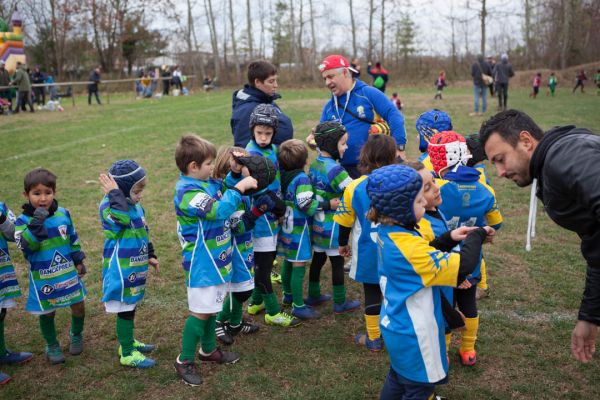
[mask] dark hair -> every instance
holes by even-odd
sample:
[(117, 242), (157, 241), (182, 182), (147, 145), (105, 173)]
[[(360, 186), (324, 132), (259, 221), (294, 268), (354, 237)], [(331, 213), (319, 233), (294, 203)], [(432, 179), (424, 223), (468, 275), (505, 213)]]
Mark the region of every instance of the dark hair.
[(249, 64), (247, 74), (249, 86), (255, 87), (255, 81), (257, 78), (260, 82), (264, 82), (269, 77), (277, 74), (277, 68), (270, 62), (260, 60), (262, 61), (254, 61)]
[(53, 173), (46, 169), (42, 168), (37, 168), (27, 173), (24, 179), (24, 191), (27, 193), (36, 186), (40, 184), (50, 188), (54, 191), (56, 191), (56, 185), (57, 177)]
[(375, 64), (377, 68), (381, 68), (381, 64), (378, 60), (378, 62), (375, 63), (377, 64)]
[(175, 158), (176, 163), (180, 171), (184, 174), (188, 174), (188, 165), (194, 161), (199, 165), (209, 158), (215, 159), (217, 154), (215, 146), (211, 143), (193, 134), (182, 136), (182, 137), (176, 147)]
[(514, 109), (511, 109), (506, 111), (502, 111), (483, 123), (480, 129), (479, 134), (481, 144), (484, 148), (486, 142), (492, 134), (497, 133), (507, 142), (513, 147), (516, 147), (519, 140), (519, 136), (522, 131), (526, 131), (530, 133), (535, 140), (541, 140), (545, 132), (525, 113)]
[(308, 157), (308, 151), (304, 143), (298, 139), (290, 139), (283, 142), (278, 149), (278, 156), (277, 156), (280, 168), (282, 170), (288, 171), (298, 169), (302, 169), (305, 167)]
[(391, 136), (376, 134), (374, 135), (370, 135), (367, 141), (363, 146), (360, 152), (358, 168), (361, 173), (367, 174), (378, 168), (395, 163), (396, 155), (396, 142)]
[(424, 169), (425, 169), (425, 165), (422, 162), (418, 161), (407, 161), (409, 162), (404, 162), (403, 164), (410, 167), (414, 169), (418, 172)]

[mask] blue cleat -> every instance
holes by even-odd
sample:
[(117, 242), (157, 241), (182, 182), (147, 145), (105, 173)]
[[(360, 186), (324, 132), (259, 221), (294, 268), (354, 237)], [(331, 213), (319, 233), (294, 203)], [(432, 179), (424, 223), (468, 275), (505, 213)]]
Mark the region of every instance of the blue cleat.
[(0, 364), (18, 364), (23, 363), (28, 361), (33, 357), (32, 353), (26, 352), (11, 352), (10, 350), (6, 350), (6, 353), (2, 356), (0, 356)]
[(315, 319), (319, 319), (321, 316), (321, 314), (309, 306), (305, 305), (301, 307), (299, 307), (293, 306), (291, 314), (299, 319), (304, 320)]
[(383, 339), (380, 337), (374, 340), (369, 339), (367, 334), (359, 334), (355, 336), (355, 343), (357, 344), (366, 346), (367, 349), (373, 352), (380, 352), (383, 348)]
[(290, 294), (284, 293), (283, 296), (282, 301), (282, 305), (287, 306), (291, 306), (293, 302), (293, 299), (292, 294)]
[(156, 349), (156, 345), (143, 343), (139, 341), (134, 339), (134, 349), (144, 354), (148, 354), (155, 350)]
[(120, 356), (120, 365), (136, 368), (144, 369), (153, 367), (157, 363), (153, 359), (146, 357), (140, 352), (134, 349), (130, 356)]
[(340, 304), (334, 303), (333, 308), (334, 313), (337, 314), (341, 314), (354, 311), (359, 308), (360, 308), (361, 304), (361, 302), (357, 300), (346, 300), (344, 303)]
[(0, 371), (0, 385), (2, 385), (8, 383), (11, 379), (11, 377), (7, 374), (4, 373)]
[(310, 306), (313, 307), (321, 304), (331, 300), (332, 296), (328, 294), (322, 294), (318, 297), (310, 297), (310, 296), (304, 299), (305, 304)]

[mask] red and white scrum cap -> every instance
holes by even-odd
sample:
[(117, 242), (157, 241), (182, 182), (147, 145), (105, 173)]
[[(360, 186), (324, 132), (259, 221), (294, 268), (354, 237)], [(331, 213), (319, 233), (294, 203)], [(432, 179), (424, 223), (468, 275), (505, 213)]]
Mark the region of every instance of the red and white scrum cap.
[(447, 169), (452, 168), (458, 165), (466, 165), (466, 161), (470, 158), (465, 138), (461, 135), (453, 131), (446, 131), (435, 134), (431, 138), (428, 145), (428, 152), (435, 174), (441, 177), (441, 172)]
[(318, 67), (321, 73), (331, 69), (346, 68), (353, 72), (357, 73), (358, 71), (352, 67), (346, 58), (341, 55), (329, 55), (324, 59)]

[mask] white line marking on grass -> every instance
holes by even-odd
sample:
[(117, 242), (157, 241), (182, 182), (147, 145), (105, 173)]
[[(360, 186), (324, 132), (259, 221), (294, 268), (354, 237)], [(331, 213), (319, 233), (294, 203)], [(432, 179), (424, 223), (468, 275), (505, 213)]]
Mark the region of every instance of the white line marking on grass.
[(571, 313), (563, 312), (553, 312), (549, 313), (529, 311), (503, 310), (483, 310), (479, 309), (479, 314), (485, 318), (492, 318), (496, 317), (521, 322), (532, 322), (543, 323), (567, 321), (576, 321), (576, 310)]

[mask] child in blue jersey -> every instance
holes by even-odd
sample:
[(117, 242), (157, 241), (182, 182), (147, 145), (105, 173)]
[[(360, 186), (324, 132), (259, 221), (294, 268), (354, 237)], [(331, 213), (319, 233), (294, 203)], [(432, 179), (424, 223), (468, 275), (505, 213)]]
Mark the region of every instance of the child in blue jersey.
[(155, 361), (143, 354), (153, 352), (155, 345), (145, 344), (134, 339), (134, 321), (136, 305), (144, 299), (148, 268), (150, 264), (158, 273), (159, 263), (154, 251), (154, 247), (149, 238), (149, 233), (144, 210), (139, 203), (147, 181), (145, 170), (133, 160), (119, 160), (112, 165), (108, 174), (100, 174), (99, 181), (105, 194), (99, 206), (99, 214), (105, 237), (103, 256), (103, 301), (107, 313), (117, 314), (116, 329), (119, 346), (118, 352), (121, 365), (138, 368), (149, 368), (155, 365)]
[[(378, 262), (380, 284), (384, 298), (380, 322), (382, 332), (391, 360), (391, 367), (381, 394), (382, 400), (407, 398), (414, 399), (431, 399), (436, 385), (447, 382), (448, 364), (446, 356), (444, 335), (445, 327), (440, 286), (457, 286), (477, 265), (482, 243), (493, 229), (488, 227), (475, 229), (466, 234), (447, 233), (431, 242), (422, 237), (416, 227), (425, 213), (425, 200), (423, 196), (422, 179), (414, 169), (403, 165), (391, 165), (374, 170), (368, 178), (367, 192), (372, 204), (367, 218), (377, 224)], [(461, 240), (465, 240), (460, 253), (447, 253)]]
[(65, 363), (65, 358), (57, 339), (54, 320), (56, 309), (70, 307), (72, 316), (71, 325), (69, 354), (78, 356), (83, 350), (83, 334), (86, 290), (80, 278), (87, 272), (83, 262), (85, 255), (81, 248), (70, 214), (65, 208), (59, 207), (55, 199), (56, 189), (56, 176), (46, 169), (38, 168), (29, 172), (24, 179), (24, 196), (28, 201), (23, 206), (23, 214), (18, 217), (15, 226), (15, 241), (24, 254), (29, 266), (29, 294), (25, 310), (39, 317), (42, 334), (46, 342), (46, 355), (51, 364)]
[[(5, 364), (17, 364), (25, 362), (32, 358), (32, 354), (27, 352), (14, 352), (7, 349), (4, 336), (4, 323), (8, 308), (16, 307), (15, 299), (21, 296), (16, 274), (11, 260), (7, 242), (14, 242), (15, 223), (16, 219), (13, 213), (4, 203), (0, 201), (0, 365)], [(10, 382), (11, 377), (0, 371), (0, 385)]]
[[(396, 143), (391, 137), (383, 135), (371, 135), (361, 150), (358, 168), (364, 174), (350, 183), (345, 190), (333, 220), (339, 225), (339, 252), (341, 256), (351, 257), (350, 278), (363, 284), (364, 294), (364, 315), (366, 332), (355, 335), (355, 343), (365, 346), (371, 352), (379, 352), (384, 348), (379, 327), (379, 317), (381, 306), (381, 292), (377, 273), (376, 244), (374, 238), (376, 230), (374, 224), (367, 220), (366, 215), (371, 204), (366, 191), (367, 179), (371, 172), (378, 168), (395, 163), (396, 157)], [(352, 250), (348, 244), (352, 232)]]
[(305, 272), (305, 265), (312, 257), (310, 230), (312, 223), (312, 218), (318, 210), (322, 210), (327, 202), (326, 208), (331, 204), (329, 200), (320, 202), (315, 198), (314, 189), (308, 176), (304, 171), (308, 157), (308, 150), (302, 141), (295, 139), (291, 139), (282, 143), (279, 149), (278, 159), (281, 173), (281, 187), (286, 208), (279, 240), (280, 250), (285, 260), (292, 264), (292, 272), (288, 282), (288, 277), (284, 274), (284, 285), (289, 285), (292, 296), (292, 315), (303, 320), (320, 318), (320, 313), (304, 303), (303, 294), (303, 287)]
[[(428, 148), (435, 174), (443, 178), (440, 182), (441, 194), (443, 201), (439, 207), (450, 229), (454, 229), (461, 226), (483, 226), (488, 225), (498, 230), (502, 223), (502, 216), (497, 207), (494, 190), (488, 185), (480, 181), (480, 173), (477, 169), (466, 166), (469, 156), (465, 138), (453, 131), (447, 131), (436, 134), (431, 138)], [(455, 300), (459, 310), (464, 314), (466, 329), (462, 333), (462, 340), (459, 354), (463, 365), (469, 366), (476, 364), (476, 356), (475, 345), (479, 323), (476, 299), (476, 287), (481, 278), (480, 267), (481, 262), (478, 262), (477, 268), (459, 285), (454, 294)]]
[(243, 196), (236, 210), (228, 219), (232, 232), (233, 251), (231, 281), (229, 287), (230, 295), (226, 298), (221, 311), (217, 316), (215, 332), (218, 339), (225, 344), (232, 344), (237, 333), (250, 334), (258, 332), (259, 326), (249, 321), (242, 319), (243, 303), (249, 299), (255, 286), (254, 279), (254, 256), (252, 236), (252, 231), (258, 218), (262, 217), (265, 212), (274, 208), (276, 199), (282, 205), (281, 200), (274, 194), (262, 191), (275, 179), (276, 171), (275, 166), (268, 159), (258, 156), (249, 156), (244, 149), (237, 147), (222, 147), (217, 154), (213, 175), (214, 179), (225, 179), (226, 187), (233, 187), (242, 176), (254, 176), (257, 180), (257, 189), (262, 189), (253, 202), (250, 196)]
[(235, 363), (240, 359), (235, 353), (223, 351), (216, 347), (215, 329), (216, 325), (216, 313), (222, 310), (231, 277), (233, 248), (231, 238), (231, 231), (228, 219), (237, 209), (246, 190), (256, 188), (257, 180), (251, 177), (246, 177), (238, 182), (234, 187), (226, 191), (222, 181), (211, 178), (213, 172), (216, 149), (211, 143), (194, 135), (186, 135), (181, 138), (176, 148), (175, 160), (181, 174), (175, 188), (174, 203), (177, 219), (177, 231), (182, 247), (182, 264), (186, 279), (189, 314), (183, 330), (182, 350), (175, 362), (175, 369), (186, 384), (197, 387), (203, 381), (194, 362), (198, 343), (202, 342), (199, 357), (202, 362)]
[(421, 114), (417, 119), (415, 125), (418, 134), (419, 144), (419, 149), (422, 153), (418, 160), (429, 170), (433, 172), (429, 155), (427, 151), (429, 142), (432, 136), (439, 132), (452, 130), (452, 122), (450, 116), (444, 111), (436, 109), (431, 109)]
[(338, 240), (339, 226), (333, 218), (341, 196), (346, 188), (352, 181), (347, 172), (336, 162), (343, 156), (347, 146), (348, 133), (343, 125), (335, 121), (329, 121), (318, 125), (315, 129), (315, 139), (319, 152), (317, 159), (310, 165), (309, 176), (318, 201), (322, 203), (323, 208), (313, 216), (312, 231), (313, 255), (310, 267), (308, 293), (305, 303), (310, 306), (315, 306), (331, 299), (331, 295), (321, 294), (320, 281), (320, 272), (329, 256), (332, 272), (333, 298), (334, 302), (333, 309), (336, 314), (352, 311), (360, 307), (360, 300), (346, 300), (346, 289), (344, 283), (344, 257), (339, 254), (339, 247)]
[[(255, 315), (265, 310), (265, 322), (269, 325), (288, 327), (297, 325), (300, 321), (292, 316), (282, 311), (276, 296), (273, 292), (272, 283), (272, 268), (277, 255), (277, 240), (280, 229), (277, 216), (270, 211), (256, 221), (256, 225), (252, 232), (253, 238), (255, 269), (255, 287), (248, 309), (248, 314)], [(278, 110), (271, 104), (260, 104), (255, 107), (250, 117), (250, 129), (252, 138), (246, 147), (248, 154), (262, 156), (271, 160), (278, 170), (277, 147), (272, 143), (273, 137), (277, 134), (278, 122)], [(279, 172), (277, 178), (269, 185), (268, 190), (274, 193), (281, 198), (281, 186)], [(291, 265), (283, 261), (281, 282), (284, 277), (288, 277), (287, 282), (291, 273)]]

